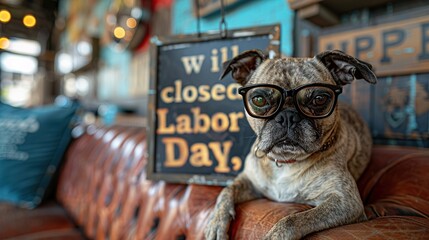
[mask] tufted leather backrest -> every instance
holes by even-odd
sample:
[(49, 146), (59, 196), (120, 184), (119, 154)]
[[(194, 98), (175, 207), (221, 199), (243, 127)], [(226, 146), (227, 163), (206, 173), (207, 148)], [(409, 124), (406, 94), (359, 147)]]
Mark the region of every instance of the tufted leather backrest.
[(382, 216), (397, 215), (417, 216), (429, 218), (429, 153), (428, 149), (419, 149), (411, 147), (387, 146), (378, 146), (373, 148), (371, 162), (358, 182), (358, 186), (363, 200), (368, 218), (373, 218)]
[[(87, 133), (72, 143), (66, 154), (57, 189), (57, 198), (65, 207), (83, 229), (86, 235), (92, 239), (107, 239), (111, 240), (122, 239), (202, 239), (204, 229), (217, 197), (222, 188), (216, 187), (193, 185), (169, 184), (162, 181), (154, 182), (146, 180), (145, 167), (147, 163), (146, 148), (146, 134), (143, 128), (113, 126), (109, 128), (89, 128)], [(429, 151), (414, 148), (386, 147), (374, 147), (370, 164), (357, 183), (369, 218), (393, 215), (410, 215), (422, 217), (427, 224), (429, 216)], [(310, 206), (288, 203), (277, 203), (263, 199), (237, 205), (237, 217), (231, 226), (230, 234), (233, 239), (259, 239), (268, 231), (275, 222), (285, 215), (311, 208)], [(380, 222), (369, 222), (367, 228), (379, 232)], [(408, 234), (405, 230), (414, 231), (414, 225), (403, 225), (404, 237)], [(345, 231), (356, 231), (356, 229), (342, 228), (341, 235)], [(386, 219), (386, 226), (393, 225)], [(421, 232), (423, 236), (428, 232)]]
[(138, 213), (142, 193), (141, 189), (148, 188), (150, 183), (144, 182), (145, 176), (144, 168), (146, 158), (144, 157), (146, 145), (144, 140), (146, 136), (142, 129), (116, 127), (108, 129), (99, 128), (90, 134), (86, 134), (71, 144), (66, 154), (65, 165), (60, 177), (57, 193), (57, 198), (69, 211), (77, 221), (79, 225), (84, 226), (85, 234), (91, 238), (104, 239), (121, 239), (128, 231), (129, 223), (133, 221)]
[(94, 239), (174, 239), (184, 237), (188, 239), (202, 239), (202, 224), (206, 220), (209, 213), (221, 188), (203, 186), (172, 184), (167, 184), (163, 181), (153, 182), (146, 180), (145, 166), (147, 162), (146, 151), (146, 134), (144, 129), (140, 128), (114, 126), (110, 128), (100, 128), (91, 130), (80, 138), (72, 143), (65, 156), (65, 163), (60, 175), (59, 183), (57, 189), (57, 198), (67, 209), (80, 226), (82, 226), (87, 236)]

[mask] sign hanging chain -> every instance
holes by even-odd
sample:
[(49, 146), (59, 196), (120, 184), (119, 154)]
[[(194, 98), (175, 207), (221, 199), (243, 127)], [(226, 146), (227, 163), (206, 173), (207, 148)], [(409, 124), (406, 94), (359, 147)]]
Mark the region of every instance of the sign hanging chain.
[(200, 14), (200, 5), (199, 1), (201, 0), (195, 0), (196, 11), (197, 23), (197, 35), (199, 39), (201, 36), (201, 31)]
[(225, 20), (225, 14), (224, 3), (223, 1), (225, 0), (220, 0), (221, 8), (221, 18), (219, 28), (220, 35), (222, 39), (225, 39), (227, 36), (227, 24)]

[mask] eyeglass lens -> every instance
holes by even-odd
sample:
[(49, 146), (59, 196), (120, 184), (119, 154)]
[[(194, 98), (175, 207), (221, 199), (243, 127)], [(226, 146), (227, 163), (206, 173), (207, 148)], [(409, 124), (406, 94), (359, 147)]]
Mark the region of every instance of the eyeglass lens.
[(299, 109), (304, 115), (312, 117), (322, 117), (330, 113), (334, 106), (335, 100), (335, 94), (333, 90), (327, 87), (317, 86), (309, 86), (311, 87), (306, 87), (299, 90), (296, 94), (296, 102)]
[[(327, 87), (319, 86), (310, 86), (299, 89), (295, 96), (295, 102), (299, 112), (307, 116), (312, 117), (323, 117), (329, 114), (333, 108), (335, 103), (335, 94), (333, 90)], [(245, 96), (246, 109), (248, 110), (250, 115), (261, 117), (269, 117), (275, 114), (282, 106), (283, 94), (279, 89), (265, 86), (258, 86), (248, 90)]]
[(246, 100), (247, 108), (250, 114), (262, 117), (267, 117), (273, 115), (280, 106), (282, 98), (282, 92), (276, 88), (266, 87), (256, 87), (249, 90), (246, 95)]

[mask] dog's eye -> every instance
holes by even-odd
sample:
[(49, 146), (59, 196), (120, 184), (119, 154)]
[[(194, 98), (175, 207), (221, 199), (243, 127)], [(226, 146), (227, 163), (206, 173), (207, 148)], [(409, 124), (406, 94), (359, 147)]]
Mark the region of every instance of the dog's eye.
[(259, 107), (263, 107), (267, 105), (267, 101), (264, 97), (260, 96), (256, 96), (252, 98), (252, 102), (255, 106)]
[(312, 105), (317, 106), (321, 106), (326, 104), (329, 99), (329, 95), (325, 94), (321, 95), (319, 95), (315, 96), (312, 100)]

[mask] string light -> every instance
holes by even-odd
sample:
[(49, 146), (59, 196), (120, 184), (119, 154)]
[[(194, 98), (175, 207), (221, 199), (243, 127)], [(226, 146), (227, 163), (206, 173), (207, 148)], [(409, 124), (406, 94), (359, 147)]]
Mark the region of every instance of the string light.
[(35, 26), (36, 24), (36, 18), (32, 15), (30, 14), (26, 14), (28, 15), (25, 15), (23, 19), (23, 23), (26, 27), (30, 28)]
[(0, 13), (0, 21), (4, 23), (6, 23), (10, 21), (11, 17), (11, 15), (9, 11), (5, 10), (1, 10)]
[(130, 28), (132, 29), (136, 27), (137, 26), (137, 22), (136, 19), (132, 18), (128, 18), (126, 22), (126, 25)]
[(124, 28), (118, 26), (118, 27), (115, 28), (113, 34), (114, 32), (114, 36), (119, 39), (121, 39), (125, 37), (125, 32)]
[(7, 49), (9, 47), (10, 43), (9, 39), (5, 37), (1, 37), (0, 40), (0, 49)]

